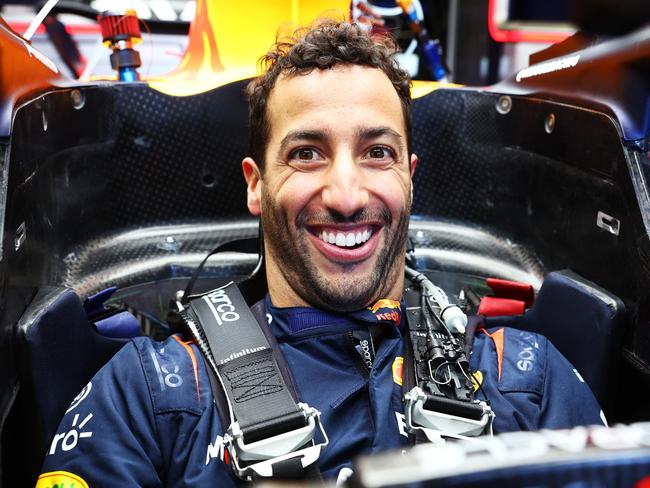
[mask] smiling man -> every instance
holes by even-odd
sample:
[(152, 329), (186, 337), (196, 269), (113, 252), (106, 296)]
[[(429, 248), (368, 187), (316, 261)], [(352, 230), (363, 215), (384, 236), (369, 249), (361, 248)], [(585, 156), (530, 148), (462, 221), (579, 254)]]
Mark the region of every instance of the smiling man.
[[(327, 21), (275, 45), (266, 57), (267, 71), (249, 84), (251, 152), (242, 164), (247, 186), (247, 203), (252, 214), (261, 218), (264, 234), (268, 295), (252, 308), (260, 328), (277, 343), (273, 353), (288, 369), (299, 400), (318, 410), (329, 442), (316, 463), (325, 479), (343, 478), (356, 456), (410, 444), (404, 421), (402, 366), (408, 356), (408, 330), (401, 303), (404, 286), (404, 258), (417, 157), (409, 151), (410, 106), (409, 81), (394, 59), (395, 45), (388, 38), (374, 39), (354, 24)], [(70, 406), (49, 448), (39, 486), (141, 486), (226, 486), (236, 483), (231, 470), (234, 461), (224, 449), (224, 433), (229, 426), (221, 422), (206, 363), (195, 343), (177, 334), (162, 343), (139, 337), (127, 345), (97, 374)], [(572, 371), (572, 367), (543, 336), (500, 328), (475, 335), (470, 367), (482, 372), (481, 398), (487, 396), (496, 414), (494, 427), (497, 432), (601, 423), (600, 408), (588, 388)], [(242, 386), (246, 395), (264, 395), (274, 385), (243, 375)], [(246, 348), (226, 359), (251, 357), (250, 363), (241, 363), (248, 375), (261, 373), (254, 360), (263, 348)], [(517, 367), (518, 353), (526, 353), (527, 367)]]
[[(261, 215), (267, 252), (267, 275), (270, 295), (275, 306), (311, 306), (339, 312), (358, 310), (383, 297), (400, 300), (403, 289), (403, 264), (411, 201), (411, 178), (417, 162), (416, 156), (408, 154), (407, 113), (409, 100), (401, 101), (390, 79), (379, 69), (367, 65), (333, 64), (300, 75), (280, 74), (267, 100), (266, 117), (267, 143), (259, 162), (247, 157), (242, 165), (248, 185), (248, 206), (253, 215)], [(396, 76), (403, 75), (386, 60), (386, 65)]]

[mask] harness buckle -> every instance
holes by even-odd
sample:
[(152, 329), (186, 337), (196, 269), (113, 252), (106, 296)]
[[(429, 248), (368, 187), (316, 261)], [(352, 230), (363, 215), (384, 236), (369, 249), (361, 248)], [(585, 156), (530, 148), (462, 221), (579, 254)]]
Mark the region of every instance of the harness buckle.
[[(318, 460), (321, 449), (329, 443), (328, 438), (320, 420), (321, 412), (303, 403), (297, 403), (305, 418), (305, 426), (246, 444), (243, 433), (237, 421), (233, 422), (224, 436), (224, 443), (230, 455), (233, 469), (236, 475), (242, 480), (251, 481), (256, 477), (272, 477), (274, 465), (292, 458), (300, 459), (302, 469), (306, 468)], [(318, 444), (314, 443), (317, 430), (321, 434), (323, 441)]]
[[(466, 410), (472, 409), (474, 418), (460, 414), (452, 413), (454, 404), (447, 401), (452, 408), (447, 408), (445, 412), (427, 408), (424, 406), (433, 398), (425, 393), (421, 388), (417, 386), (405, 394), (405, 415), (406, 425), (411, 433), (422, 431), (430, 442), (439, 444), (444, 442), (444, 437), (463, 439), (478, 436), (485, 433), (489, 436), (493, 435), (492, 425), (495, 414), (485, 401), (464, 402), (462, 408)], [(436, 401), (445, 401), (443, 398)]]

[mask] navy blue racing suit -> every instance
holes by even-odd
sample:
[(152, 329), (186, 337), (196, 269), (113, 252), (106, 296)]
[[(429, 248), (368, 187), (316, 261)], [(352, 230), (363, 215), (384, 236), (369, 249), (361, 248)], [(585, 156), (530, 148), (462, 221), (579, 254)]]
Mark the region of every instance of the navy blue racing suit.
[[(137, 337), (117, 353), (86, 386), (69, 407), (48, 450), (38, 487), (52, 487), (58, 482), (92, 487), (137, 486), (229, 486), (234, 484), (223, 442), (224, 430), (215, 407), (205, 363), (197, 347), (176, 334), (162, 343)], [(275, 308), (268, 298), (254, 307), (257, 317), (266, 318), (293, 375), (300, 400), (319, 410), (329, 441), (318, 462), (324, 479), (336, 479), (343, 468), (350, 467), (356, 456), (407, 445), (402, 398), (402, 366), (408, 329), (398, 306), (351, 315), (339, 315), (308, 308)], [(494, 426), (496, 432), (570, 427), (575, 425), (602, 424), (604, 419), (594, 395), (566, 359), (543, 336), (514, 329), (496, 328), (476, 331), (469, 365), (483, 381), (477, 397), (487, 396), (496, 415)], [(368, 330), (379, 326), (383, 336), (375, 348)]]

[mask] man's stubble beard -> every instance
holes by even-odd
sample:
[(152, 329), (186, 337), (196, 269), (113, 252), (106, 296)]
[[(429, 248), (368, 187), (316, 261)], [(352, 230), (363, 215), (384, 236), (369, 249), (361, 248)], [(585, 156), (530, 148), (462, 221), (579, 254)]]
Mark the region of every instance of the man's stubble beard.
[[(343, 220), (328, 212), (315, 218), (302, 213), (297, 216), (294, 230), (290, 229), (287, 215), (276, 203), (273, 197), (262, 188), (262, 222), (267, 253), (272, 253), (287, 285), (308, 304), (316, 308), (338, 312), (347, 312), (361, 309), (370, 305), (380, 298), (384, 298), (393, 288), (403, 272), (404, 260), (410, 213), (410, 198), (402, 210), (394, 232), (391, 229), (392, 217), (387, 208), (374, 211), (363, 209), (352, 218)], [(329, 224), (345, 222), (379, 221), (383, 223), (384, 243), (381, 249), (376, 250), (377, 260), (374, 269), (366, 276), (361, 279), (350, 279), (343, 275), (333, 278), (327, 278), (311, 259), (306, 228), (299, 223), (306, 221), (309, 216), (310, 223)], [(348, 268), (353, 269), (356, 264), (350, 264)]]

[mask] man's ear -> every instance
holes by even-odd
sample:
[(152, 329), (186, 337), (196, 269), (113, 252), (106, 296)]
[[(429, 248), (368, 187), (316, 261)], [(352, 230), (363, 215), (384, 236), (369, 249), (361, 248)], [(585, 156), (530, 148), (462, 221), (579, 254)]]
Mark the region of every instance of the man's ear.
[(261, 216), (261, 187), (262, 183), (261, 174), (257, 164), (252, 158), (246, 157), (242, 162), (242, 169), (247, 185), (247, 205), (249, 210), (252, 215), (257, 216)]
[(410, 192), (410, 197), (411, 203), (413, 200), (413, 184), (412, 182), (414, 173), (418, 162), (418, 158), (416, 154), (412, 154), (410, 160), (410, 175), (411, 179)]
[(412, 179), (418, 162), (418, 157), (416, 154), (412, 154), (410, 158), (410, 171), (411, 177)]

